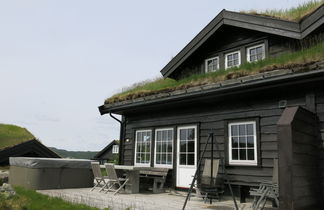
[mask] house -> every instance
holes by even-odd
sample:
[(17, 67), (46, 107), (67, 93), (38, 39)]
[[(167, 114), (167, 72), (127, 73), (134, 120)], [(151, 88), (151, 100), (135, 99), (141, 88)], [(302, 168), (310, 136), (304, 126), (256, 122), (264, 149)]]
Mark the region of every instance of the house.
[(5, 166), (9, 165), (9, 157), (33, 157), (54, 158), (61, 158), (60, 156), (42, 144), (39, 140), (35, 139), (31, 139), (33, 140), (28, 140), (18, 144), (13, 145), (3, 148), (0, 149), (0, 165)]
[[(165, 167), (171, 169), (170, 181), (175, 189), (188, 188), (197, 167), (197, 161), (201, 155), (210, 132), (214, 136), (216, 144), (207, 146), (204, 158), (216, 157), (225, 161), (222, 165), (227, 171), (231, 185), (241, 193), (248, 192), (248, 187), (257, 185), (259, 180), (272, 179), (273, 159), (279, 158), (279, 173), (280, 209), (321, 209), (324, 187), (324, 65), (323, 52), (324, 4), (300, 20), (296, 21), (283, 20), (274, 17), (223, 10), (184, 47), (161, 71), (162, 77), (173, 79), (181, 84), (184, 78), (190, 79), (194, 75), (204, 75), (202, 79), (174, 87), (108, 98), (99, 108), (100, 114), (118, 114), (122, 116), (120, 142), (120, 164), (147, 167)], [(298, 60), (297, 57), (303, 52), (307, 54), (318, 53), (316, 58)], [(279, 65), (261, 66), (276, 61), (276, 59), (288, 61)], [(300, 52), (307, 45), (316, 47), (312, 50)], [(239, 67), (251, 68), (255, 70), (243, 70)], [(317, 39), (317, 45), (310, 44)]]
[(93, 159), (97, 160), (102, 164), (109, 162), (118, 162), (119, 152), (119, 141), (117, 140), (113, 140), (103, 149), (95, 155)]

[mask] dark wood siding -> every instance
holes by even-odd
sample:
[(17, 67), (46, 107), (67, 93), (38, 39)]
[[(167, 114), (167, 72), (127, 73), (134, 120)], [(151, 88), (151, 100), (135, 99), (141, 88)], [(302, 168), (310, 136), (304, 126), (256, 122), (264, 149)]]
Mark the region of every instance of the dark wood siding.
[[(322, 142), (322, 147), (320, 153), (320, 158), (321, 158), (320, 162), (320, 166), (322, 183), (322, 190), (324, 187), (324, 91), (322, 91), (316, 93), (316, 112), (318, 117), (319, 123), (320, 135)], [(323, 195), (324, 194), (324, 190), (323, 191)]]
[[(258, 119), (260, 132), (259, 139), (260, 143), (259, 150), (260, 160), (258, 166), (230, 166), (226, 167), (230, 178), (233, 182), (251, 184), (256, 183), (261, 179), (266, 179), (270, 180), (272, 176), (273, 158), (278, 158), (277, 128), (276, 126), (277, 122), (280, 117), (283, 110), (278, 105), (279, 101), (285, 99), (288, 106), (296, 106), (294, 105), (306, 106), (306, 102), (305, 93), (302, 92), (298, 94), (276, 95), (258, 95), (249, 96), (245, 95), (223, 101), (212, 101), (204, 102), (202, 101), (198, 104), (187, 104), (180, 107), (174, 107), (174, 109), (153, 111), (142, 113), (127, 115), (126, 134), (126, 138), (130, 142), (125, 142), (124, 153), (124, 165), (134, 165), (134, 151), (135, 131), (138, 129), (152, 129), (162, 127), (174, 127), (189, 124), (198, 124), (199, 142), (198, 148), (200, 154), (210, 132), (214, 132), (217, 145), (214, 149), (214, 157), (218, 157), (225, 158), (227, 154), (226, 148), (227, 140), (227, 122), (233, 120), (244, 120)], [(208, 145), (205, 157), (210, 157), (211, 153), (211, 145)]]

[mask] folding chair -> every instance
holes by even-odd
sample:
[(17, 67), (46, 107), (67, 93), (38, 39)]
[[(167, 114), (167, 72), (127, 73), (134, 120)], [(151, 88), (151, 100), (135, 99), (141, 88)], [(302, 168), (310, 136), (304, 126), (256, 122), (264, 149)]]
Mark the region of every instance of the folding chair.
[[(109, 178), (107, 177), (102, 175), (100, 167), (99, 162), (91, 162), (91, 165), (95, 181), (96, 182), (94, 186), (90, 191), (93, 191), (95, 188), (100, 187), (100, 188), (99, 192), (103, 190), (104, 188), (108, 187), (109, 182), (107, 182), (105, 181)], [(99, 186), (102, 185), (101, 187)]]
[[(105, 163), (106, 173), (107, 171), (107, 176), (109, 180), (109, 185), (110, 185), (107, 190), (106, 193), (109, 191), (115, 192), (112, 194), (114, 195), (117, 193), (125, 186), (129, 179), (128, 178), (124, 178), (118, 177), (116, 171), (114, 167), (114, 164), (109, 163)], [(114, 187), (117, 187), (117, 189), (114, 189)]]
[(262, 202), (262, 206), (261, 209), (263, 209), (265, 205), (267, 200), (270, 199), (274, 201), (277, 207), (279, 206), (279, 196), (278, 177), (278, 159), (274, 159), (274, 163), (272, 181), (262, 181), (257, 189), (251, 189), (250, 191), (250, 195), (254, 196), (254, 201), (252, 205), (252, 209), (254, 210), (258, 209)]
[(218, 173), (220, 160), (218, 159), (213, 159), (213, 170), (211, 173), (211, 159), (205, 159), (204, 164), (203, 172), (200, 180), (200, 184), (195, 188), (197, 197), (201, 197), (206, 202), (208, 198), (211, 199), (216, 198), (214, 199), (219, 199), (222, 192), (216, 185), (216, 180)]

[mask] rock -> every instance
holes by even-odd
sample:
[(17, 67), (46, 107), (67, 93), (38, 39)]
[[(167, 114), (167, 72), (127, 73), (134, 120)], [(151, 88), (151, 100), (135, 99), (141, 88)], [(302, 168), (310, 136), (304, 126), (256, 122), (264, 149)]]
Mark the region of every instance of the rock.
[(3, 183), (8, 183), (9, 172), (7, 171), (0, 170), (0, 185)]
[(0, 193), (5, 199), (9, 199), (13, 197), (16, 193), (10, 184), (4, 183), (0, 188)]

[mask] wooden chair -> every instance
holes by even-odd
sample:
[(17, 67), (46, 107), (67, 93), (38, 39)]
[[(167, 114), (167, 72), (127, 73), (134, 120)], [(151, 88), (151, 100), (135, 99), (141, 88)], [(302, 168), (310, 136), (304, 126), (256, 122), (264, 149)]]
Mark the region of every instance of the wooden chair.
[(100, 167), (99, 162), (91, 162), (91, 165), (95, 181), (96, 182), (94, 186), (90, 191), (93, 191), (96, 187), (100, 188), (99, 192), (101, 191), (108, 186), (109, 183), (106, 180), (109, 178), (107, 177), (102, 175)]
[[(118, 177), (116, 171), (114, 167), (114, 164), (109, 163), (105, 163), (105, 168), (107, 173), (108, 181), (109, 179), (108, 186), (106, 193), (110, 191), (115, 193), (112, 194), (114, 195), (120, 191), (125, 186), (129, 179), (127, 178)], [(117, 188), (117, 189), (114, 188), (118, 187)]]
[(258, 209), (261, 204), (262, 204), (261, 210), (262, 209), (263, 209), (265, 205), (267, 200), (269, 199), (273, 200), (276, 206), (278, 207), (279, 205), (279, 196), (278, 177), (278, 159), (274, 159), (274, 163), (272, 180), (270, 181), (262, 181), (259, 186), (259, 188), (253, 189), (250, 190), (250, 195), (254, 196), (254, 201), (252, 205), (252, 209), (254, 210)]
[(211, 173), (211, 169), (212, 163), (211, 159), (205, 159), (204, 162), (204, 166), (202, 175), (200, 181), (199, 185), (196, 185), (195, 189), (196, 191), (196, 196), (202, 198), (206, 203), (207, 199), (220, 199), (220, 194), (224, 192), (218, 188), (221, 188), (217, 185), (216, 181), (219, 170), (220, 160), (218, 159), (213, 159), (213, 170)]

